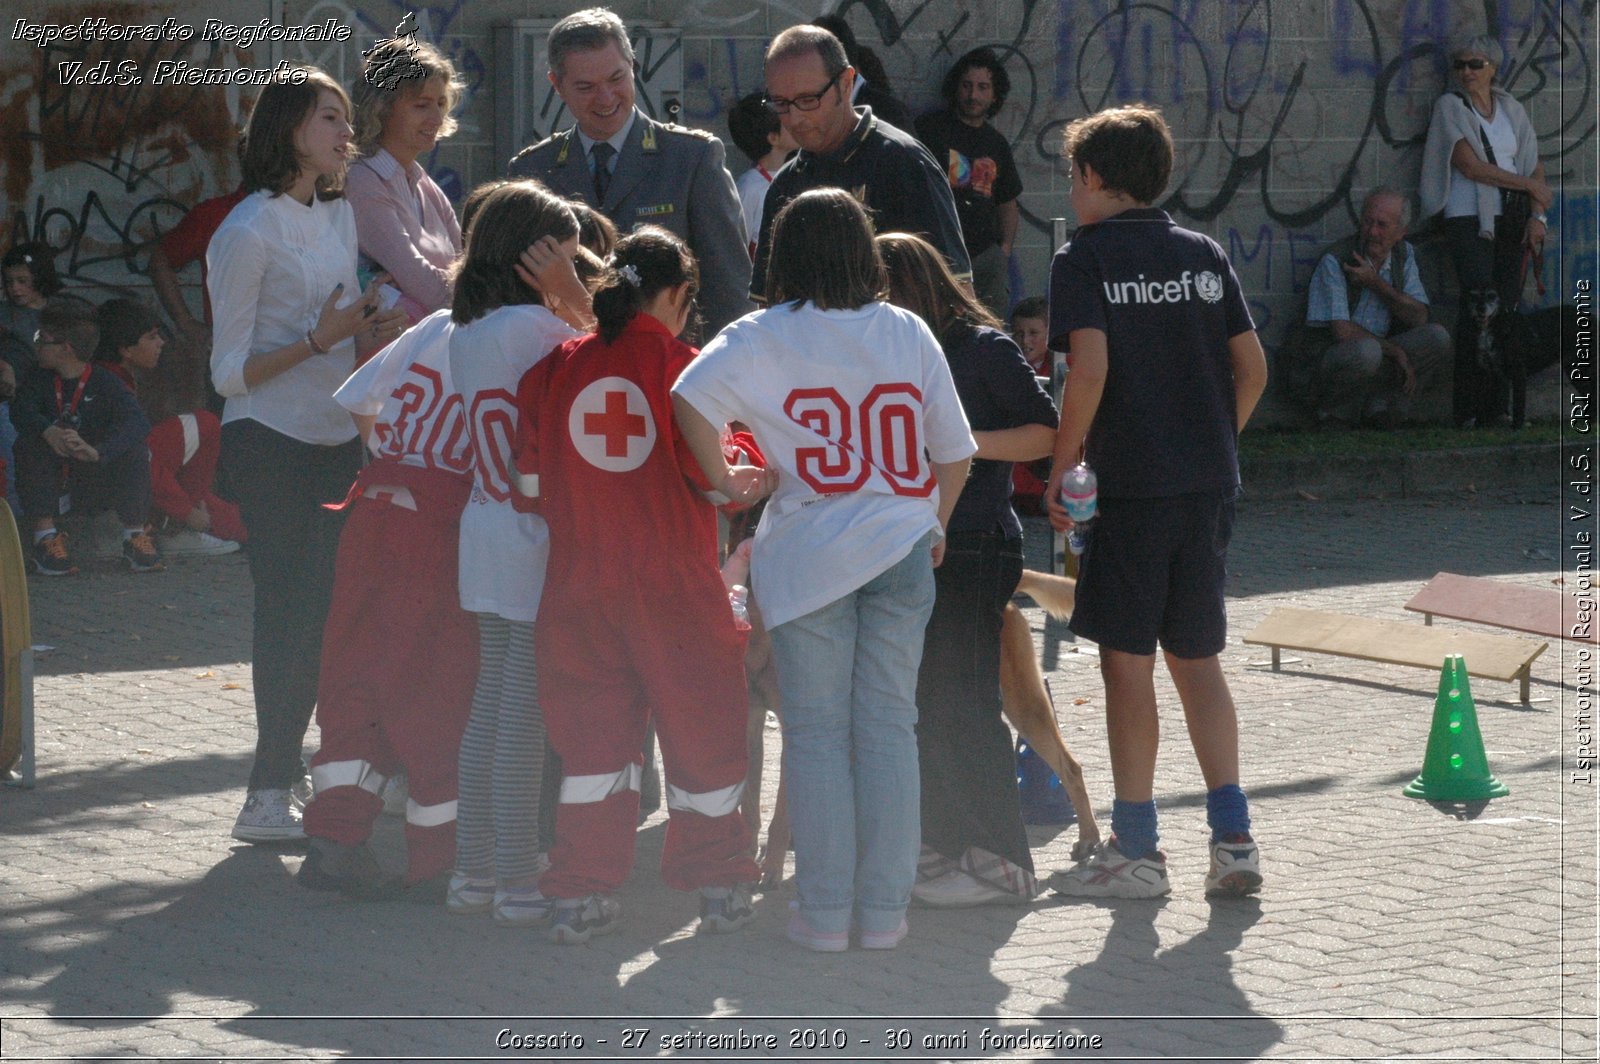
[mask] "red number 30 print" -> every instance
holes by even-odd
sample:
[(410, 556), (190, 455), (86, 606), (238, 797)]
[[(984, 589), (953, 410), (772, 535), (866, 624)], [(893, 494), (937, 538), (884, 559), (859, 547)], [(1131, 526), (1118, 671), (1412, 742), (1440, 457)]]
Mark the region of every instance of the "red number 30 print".
[(796, 448), (795, 457), (799, 478), (819, 494), (847, 493), (861, 489), (875, 468), (895, 494), (927, 498), (936, 486), (919, 437), (920, 391), (908, 382), (875, 386), (855, 409), (833, 388), (796, 389), (785, 399), (784, 412), (793, 420), (829, 442), (820, 446)]

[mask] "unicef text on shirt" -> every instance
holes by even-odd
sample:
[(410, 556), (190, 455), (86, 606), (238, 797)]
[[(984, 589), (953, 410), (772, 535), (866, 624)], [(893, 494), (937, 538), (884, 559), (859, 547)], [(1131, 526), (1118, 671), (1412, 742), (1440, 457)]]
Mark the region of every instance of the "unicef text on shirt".
[(1186, 269), (1177, 280), (1146, 280), (1146, 275), (1139, 273), (1137, 281), (1104, 281), (1103, 286), (1108, 303), (1125, 304), (1129, 303), (1150, 304), (1187, 302), (1192, 298), (1191, 290), (1207, 303), (1219, 303), (1223, 293), (1222, 278), (1210, 271), (1203, 271), (1196, 276)]

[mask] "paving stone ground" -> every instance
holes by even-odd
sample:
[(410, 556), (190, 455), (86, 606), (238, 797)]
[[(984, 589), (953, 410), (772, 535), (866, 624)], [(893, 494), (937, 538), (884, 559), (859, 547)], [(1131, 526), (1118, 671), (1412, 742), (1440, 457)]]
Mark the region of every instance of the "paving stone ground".
[[(637, 869), (622, 893), (626, 924), (614, 935), (574, 949), (431, 907), (353, 904), (296, 887), (297, 847), (244, 847), (228, 838), (253, 744), (247, 568), (239, 556), (175, 561), (168, 574), (134, 577), (103, 563), (70, 580), (33, 581), (35, 641), (57, 648), (38, 662), (38, 788), (0, 791), (0, 1060), (135, 1056), (159, 1059), (571, 1059), (617, 1057), (992, 1060), (1036, 1058), (1589, 1061), (1596, 1059), (1596, 788), (1574, 781), (1575, 646), (1553, 647), (1535, 665), (1532, 706), (1520, 705), (1514, 685), (1475, 679), (1472, 686), (1490, 765), (1511, 796), (1475, 806), (1442, 807), (1400, 796), (1422, 765), (1438, 675), (1312, 654), (1274, 674), (1238, 639), (1273, 607), (1294, 604), (1414, 622), (1400, 606), (1442, 568), (1542, 587), (1561, 579), (1561, 513), (1554, 498), (1460, 495), (1427, 501), (1244, 503), (1232, 554), (1230, 643), (1222, 658), (1240, 709), (1244, 771), (1268, 878), (1260, 899), (1211, 903), (1201, 895), (1207, 857), (1202, 788), (1165, 670), (1157, 669), (1165, 730), (1157, 788), (1174, 889), (1165, 901), (1083, 904), (1048, 898), (1028, 908), (912, 912), (910, 938), (894, 953), (806, 954), (782, 939), (792, 883), (758, 899), (756, 923), (733, 937), (694, 937), (695, 899), (666, 890), (655, 873), (665, 822), (657, 815), (640, 831)], [(1111, 797), (1096, 658), (1030, 611), (1066, 736), (1082, 759), (1103, 820)], [(1031, 829), (1040, 870), (1064, 866), (1076, 829)], [(776, 782), (777, 732), (769, 730), (767, 790)], [(392, 858), (399, 827), (384, 820), (379, 843)]]

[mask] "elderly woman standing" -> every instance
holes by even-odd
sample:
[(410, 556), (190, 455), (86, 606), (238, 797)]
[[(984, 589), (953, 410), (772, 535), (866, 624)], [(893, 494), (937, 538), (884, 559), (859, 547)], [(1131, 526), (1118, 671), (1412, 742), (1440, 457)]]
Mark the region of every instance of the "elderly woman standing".
[[(464, 87), (450, 60), (426, 42), (398, 44), (391, 42), (372, 51), (354, 94), (356, 147), (362, 157), (350, 167), (344, 192), (354, 211), (359, 245), (364, 264), (389, 273), (402, 296), (400, 305), (412, 325), (432, 312), (451, 306), (449, 269), (463, 247), (459, 223), (446, 195), (416, 160), (434, 149), (439, 139), (453, 134), (458, 126), (451, 113)], [(395, 80), (381, 78), (376, 72), (393, 68), (397, 55), (416, 75)]]
[(1475, 289), (1496, 288), (1506, 309), (1516, 306), (1525, 279), (1522, 269), (1525, 251), (1539, 252), (1546, 236), (1546, 214), (1554, 195), (1545, 180), (1534, 130), (1521, 103), (1493, 82), (1505, 52), (1494, 36), (1478, 35), (1459, 44), (1450, 51), (1451, 66), (1461, 89), (1443, 94), (1434, 106), (1425, 144), (1420, 191), (1424, 218), (1442, 212), (1448, 252), (1455, 265), (1462, 298), (1455, 331), (1457, 345), (1453, 402), (1454, 419), (1462, 428), (1495, 423), (1505, 411), (1505, 384), (1479, 369), (1467, 295)]

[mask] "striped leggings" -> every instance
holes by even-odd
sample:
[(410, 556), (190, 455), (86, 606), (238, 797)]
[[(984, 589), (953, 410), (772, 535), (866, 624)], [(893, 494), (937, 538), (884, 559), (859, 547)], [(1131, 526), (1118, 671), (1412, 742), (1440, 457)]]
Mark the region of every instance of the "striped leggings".
[(456, 833), (456, 868), (469, 875), (506, 881), (531, 877), (542, 871), (544, 862), (539, 851), (540, 806), (547, 733), (538, 701), (534, 623), (509, 620), (494, 614), (477, 613), (480, 649), (480, 669), (459, 756), (459, 792)]

